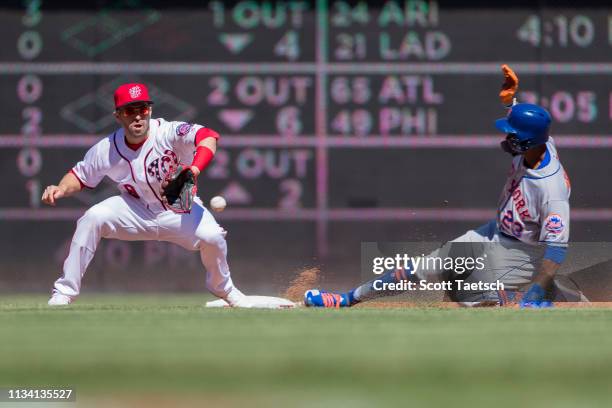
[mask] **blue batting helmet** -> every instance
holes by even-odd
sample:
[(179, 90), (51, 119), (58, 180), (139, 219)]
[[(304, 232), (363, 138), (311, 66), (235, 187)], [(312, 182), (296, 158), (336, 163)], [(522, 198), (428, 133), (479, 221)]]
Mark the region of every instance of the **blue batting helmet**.
[(511, 146), (512, 150), (517, 153), (521, 153), (529, 149), (546, 143), (549, 136), (549, 129), (551, 122), (551, 117), (548, 111), (540, 106), (533, 104), (521, 103), (513, 106), (507, 117), (496, 120), (495, 124), (498, 129), (508, 135), (507, 141)]

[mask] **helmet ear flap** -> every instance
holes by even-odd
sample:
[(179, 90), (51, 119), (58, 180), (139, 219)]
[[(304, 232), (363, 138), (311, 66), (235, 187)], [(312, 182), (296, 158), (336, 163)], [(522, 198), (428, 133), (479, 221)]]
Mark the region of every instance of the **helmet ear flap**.
[(504, 140), (500, 142), (500, 145), (503, 151), (513, 156), (519, 155), (512, 149), (512, 148), (510, 144), (507, 140)]
[(513, 133), (508, 133), (506, 138), (501, 144), (503, 150), (513, 155), (514, 156), (523, 153), (532, 147), (530, 140), (521, 140), (518, 135)]

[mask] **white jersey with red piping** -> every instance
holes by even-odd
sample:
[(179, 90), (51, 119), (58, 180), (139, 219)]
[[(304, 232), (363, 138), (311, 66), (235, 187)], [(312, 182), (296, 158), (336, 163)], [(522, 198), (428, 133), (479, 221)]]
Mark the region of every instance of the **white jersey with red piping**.
[(160, 212), (168, 210), (161, 201), (161, 183), (172, 168), (181, 163), (189, 165), (194, 158), (196, 134), (203, 126), (184, 122), (168, 121), (161, 118), (152, 119), (150, 121), (149, 135), (143, 144), (135, 150), (127, 145), (123, 128), (119, 129), (97, 143), (89, 149), (83, 160), (76, 164), (71, 171), (85, 187), (94, 188), (107, 176), (116, 183), (119, 190), (143, 201), (147, 208), (154, 212)]

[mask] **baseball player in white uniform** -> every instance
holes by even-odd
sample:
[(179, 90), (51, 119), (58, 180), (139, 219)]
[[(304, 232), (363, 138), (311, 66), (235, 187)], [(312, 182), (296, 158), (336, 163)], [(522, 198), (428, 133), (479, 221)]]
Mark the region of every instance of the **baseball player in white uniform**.
[[(518, 85), (518, 79), (509, 67), (503, 66), (506, 79), (500, 95), (504, 103), (510, 102), (510, 111), (507, 117), (497, 120), (496, 127), (507, 135), (501, 147), (513, 156), (511, 169), (499, 199), (496, 219), (449, 242), (427, 257), (436, 259), (483, 259), (481, 267), (459, 273), (432, 261), (433, 267), (423, 268), (411, 261), (407, 267), (393, 269), (346, 293), (332, 293), (315, 289), (305, 292), (305, 305), (317, 307), (347, 307), (374, 298), (398, 294), (397, 290), (388, 290), (389, 285), (403, 282), (444, 281), (453, 283), (446, 288), (451, 299), (465, 306), (490, 305), (501, 305), (517, 300), (522, 307), (547, 307), (552, 305), (551, 300), (567, 300), (572, 294), (565, 293), (553, 284), (554, 276), (565, 258), (568, 245), (570, 225), (570, 181), (560, 162), (553, 140), (549, 135), (550, 114), (541, 106), (525, 103), (517, 104), (513, 97)], [(464, 290), (455, 284), (460, 279)], [(496, 284), (493, 291), (491, 284)]]
[(54, 284), (53, 293), (48, 303), (53, 306), (70, 304), (79, 294), (83, 277), (101, 238), (116, 239), (131, 241), (152, 240), (173, 242), (189, 250), (199, 250), (206, 273), (206, 287), (215, 295), (223, 299), (232, 306), (250, 307), (250, 301), (233, 285), (227, 260), (226, 232), (196, 196), (190, 213), (178, 213), (169, 210), (168, 204), (162, 196), (162, 184), (169, 173), (181, 163), (190, 163), (190, 169), (196, 177), (214, 158), (219, 136), (216, 132), (200, 125), (151, 118), (153, 103), (144, 84), (132, 83), (119, 86), (114, 94), (115, 106), (114, 115), (121, 127), (91, 147), (82, 161), (76, 164), (62, 179), (59, 184), (46, 187), (42, 196), (42, 202), (54, 206), (57, 200), (76, 194), (84, 188), (95, 188), (105, 176), (114, 181), (120, 193), (93, 206), (79, 219), (63, 269), (63, 274)]

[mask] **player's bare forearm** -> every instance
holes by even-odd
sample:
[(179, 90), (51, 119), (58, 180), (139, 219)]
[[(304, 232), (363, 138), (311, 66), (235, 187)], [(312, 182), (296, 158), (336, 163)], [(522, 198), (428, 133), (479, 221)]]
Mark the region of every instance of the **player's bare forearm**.
[(82, 188), (81, 182), (78, 179), (71, 171), (62, 178), (58, 186), (59, 187), (64, 190), (64, 196), (67, 197), (79, 192)]
[(540, 268), (539, 273), (534, 277), (533, 282), (538, 284), (544, 288), (548, 287), (552, 282), (557, 272), (561, 265), (560, 264), (548, 259), (543, 259)]
[(41, 200), (45, 203), (49, 205), (55, 205), (58, 199), (68, 197), (73, 195), (81, 191), (82, 187), (80, 182), (75, 175), (70, 172), (63, 177), (58, 185), (53, 185), (47, 186), (43, 193)]

